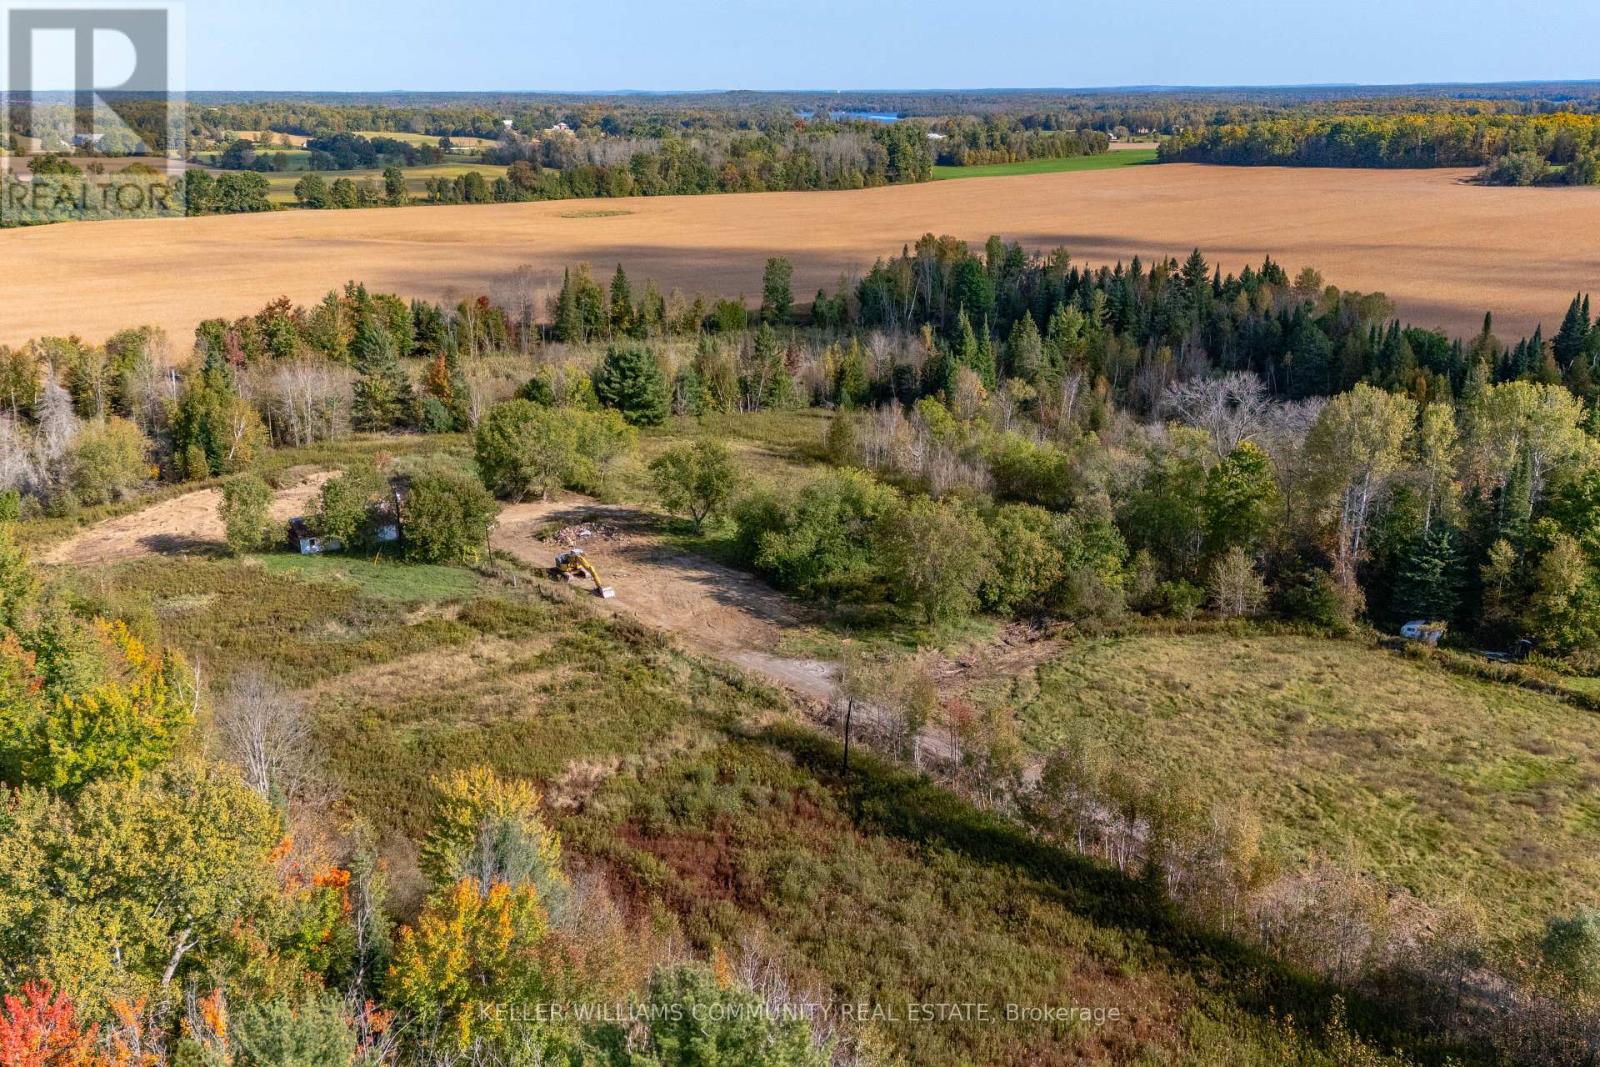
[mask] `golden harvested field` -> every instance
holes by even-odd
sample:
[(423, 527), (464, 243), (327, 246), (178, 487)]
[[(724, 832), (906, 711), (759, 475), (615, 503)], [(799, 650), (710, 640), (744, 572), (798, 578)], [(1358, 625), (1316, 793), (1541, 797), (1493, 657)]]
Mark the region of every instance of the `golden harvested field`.
[(97, 341), (121, 327), (150, 322), (166, 328), (180, 348), (201, 318), (250, 313), (280, 294), (307, 303), (350, 278), (410, 296), (435, 297), (532, 287), (537, 297), (554, 289), (565, 265), (590, 260), (602, 274), (622, 262), (637, 285), (648, 279), (689, 292), (756, 296), (765, 257), (786, 254), (795, 262), (795, 291), (801, 301), (931, 230), (978, 242), (995, 233), (1039, 250), (1065, 245), (1080, 263), (1185, 253), (1197, 246), (1230, 271), (1270, 254), (1292, 270), (1311, 264), (1342, 287), (1387, 291), (1409, 321), (1470, 334), (1493, 308), (1503, 337), (1557, 324), (1574, 290), (1600, 288), (1600, 189), (1479, 188), (1462, 183), (1468, 172), (1281, 169), (1167, 165), (947, 182), (849, 192), (756, 194), (318, 212), (60, 225), (0, 232), (0, 256), (11, 278), (0, 295), (0, 344), (72, 332)]

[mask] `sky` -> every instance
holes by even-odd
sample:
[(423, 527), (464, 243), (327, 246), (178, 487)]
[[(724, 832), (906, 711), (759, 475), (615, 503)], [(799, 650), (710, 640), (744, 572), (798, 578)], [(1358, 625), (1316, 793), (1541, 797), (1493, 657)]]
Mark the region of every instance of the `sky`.
[(539, 0), (527, 4), (476, 0), (187, 0), (189, 90), (418, 91), (999, 88), (1182, 85), (1392, 84), (1600, 78), (1600, 3), (1595, 0), (987, 0)]

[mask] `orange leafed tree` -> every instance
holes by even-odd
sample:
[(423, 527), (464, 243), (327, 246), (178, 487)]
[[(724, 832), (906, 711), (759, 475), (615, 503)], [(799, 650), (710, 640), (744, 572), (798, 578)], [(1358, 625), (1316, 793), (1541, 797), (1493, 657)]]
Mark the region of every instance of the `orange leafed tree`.
[(88, 1067), (92, 1064), (96, 1029), (93, 1025), (86, 1030), (77, 1022), (74, 1005), (66, 995), (57, 993), (49, 983), (30, 983), (24, 985), (19, 994), (5, 996), (0, 1004), (0, 1067)]

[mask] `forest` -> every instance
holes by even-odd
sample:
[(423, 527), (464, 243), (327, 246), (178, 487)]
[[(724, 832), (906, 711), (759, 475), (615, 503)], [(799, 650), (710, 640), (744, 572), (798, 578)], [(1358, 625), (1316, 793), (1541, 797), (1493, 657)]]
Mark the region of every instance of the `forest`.
[[(98, 345), (55, 337), (0, 351), (0, 778), (10, 789), (0, 810), (0, 1048), (49, 1049), (49, 1064), (824, 1064), (997, 1062), (1019, 1046), (963, 1029), (846, 1028), (767, 1011), (793, 994), (785, 968), (873, 966), (788, 909), (825, 885), (933, 878), (967, 910), (996, 914), (1016, 895), (1061, 953), (1103, 952), (1154, 986), (1195, 965), (1184, 1030), (1216, 1063), (1584, 1063), (1600, 973), (1600, 922), (1582, 906), (1468, 930), (1441, 900), (1407, 900), (1427, 918), (1400, 930), (1372, 915), (1397, 893), (1323, 861), (1309, 888), (1238, 811), (1225, 820), (1184, 788), (1127, 775), (1070, 743), (1031, 758), (1001, 710), (940, 701), (921, 658), (846, 659), (843, 688), (886, 720), (857, 778), (834, 779), (835, 750), (725, 709), (768, 701), (628, 629), (525, 594), (513, 561), (488, 549), (498, 509), (568, 490), (604, 497), (631, 464), (686, 544), (752, 572), (805, 605), (925, 641), (978, 625), (1065, 626), (1078, 635), (1203, 632), (1345, 640), (1422, 620), (1441, 644), (1404, 653), (1444, 678), (1562, 693), (1580, 715), (1600, 633), (1600, 453), (1595, 444), (1600, 326), (1580, 293), (1553, 335), (1452, 337), (1400, 323), (1388, 301), (1273, 262), (1226, 276), (1203, 256), (1092, 269), (994, 238), (981, 248), (930, 234), (807, 302), (793, 292), (791, 264), (768, 260), (757, 305), (695, 297), (577, 264), (548, 305), (409, 301), (353, 283), (309, 307), (274, 299), (252, 316), (205, 321), (191, 340), (133, 327)], [(604, 658), (597, 697), (550, 681), (539, 699), (579, 699), (592, 716), (678, 707), (686, 683), (711, 710), (634, 786), (596, 784), (595, 805), (554, 809), (528, 781), (469, 762), (440, 766), (373, 731), (377, 709), (311, 720), (297, 691), (241, 662), (282, 655), (288, 677), (320, 685), (332, 669), (403, 669), (433, 641), (540, 641), (570, 631), (573, 663)], [(27, 558), (32, 539), (173, 491), (214, 487), (228, 554), (214, 560), (164, 558), (117, 573), (157, 601), (39, 571)], [(369, 599), (345, 603), (336, 623), (302, 614), (336, 594), (323, 585), (271, 585), (283, 532), (269, 513), (277, 455), (335, 466), (311, 502), (309, 529), (355, 548), (349, 564), (376, 590), (392, 566), (416, 583), (471, 590), (442, 613)], [(738, 434), (816, 412), (807, 477), (755, 481)], [(742, 892), (759, 900), (788, 953), (746, 952), (729, 936)], [(716, 870), (729, 884), (683, 885), (708, 850), (761, 844), (778, 857)], [(621, 1018), (529, 1017), (506, 1005), (621, 1003)], [(895, 828), (950, 850), (906, 869), (885, 850)], [(924, 729), (957, 739), (948, 778), (921, 762)], [(817, 873), (825, 854), (805, 835), (848, 836), (851, 870)], [(312, 789), (310, 733), (350, 761)], [(347, 647), (329, 635), (377, 620), (399, 627)], [(1071, 1027), (1029, 1037), (1031, 1051), (1092, 1038)], [(237, 610), (248, 651), (207, 613)], [(1483, 660), (1531, 641), (1528, 665)], [(1015, 863), (1027, 874), (1000, 887), (989, 865)], [(689, 429), (640, 457), (645, 441), (677, 424)], [(912, 970), (949, 953), (918, 941)], [(967, 938), (948, 912), (925, 925)], [(466, 698), (448, 678), (437, 710)], [(206, 674), (176, 647), (206, 650)]]
[(1182, 131), (1160, 145), (1161, 161), (1253, 165), (1391, 168), (1480, 167), (1479, 180), (1486, 184), (1509, 185), (1555, 184), (1590, 185), (1600, 182), (1600, 117), (1590, 113), (1516, 114), (1487, 112), (1386, 115), (1310, 116), (1213, 125)]

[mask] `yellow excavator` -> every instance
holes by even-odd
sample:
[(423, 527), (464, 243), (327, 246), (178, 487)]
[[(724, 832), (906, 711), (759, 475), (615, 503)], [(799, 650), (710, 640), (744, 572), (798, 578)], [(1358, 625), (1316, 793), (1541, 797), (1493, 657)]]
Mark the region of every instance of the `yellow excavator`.
[(550, 568), (551, 578), (567, 582), (592, 581), (595, 587), (595, 595), (604, 599), (610, 599), (616, 596), (615, 589), (603, 584), (597, 570), (581, 550), (573, 549), (558, 555), (554, 566)]

